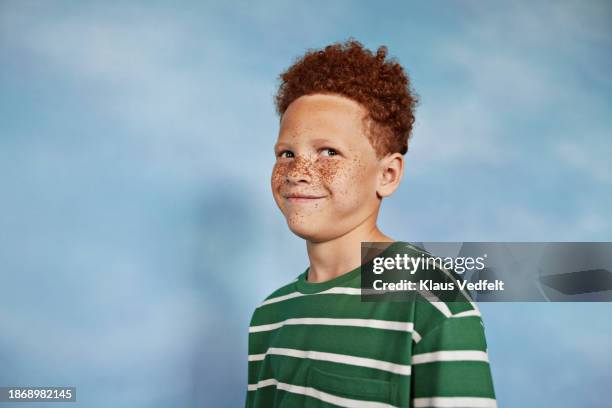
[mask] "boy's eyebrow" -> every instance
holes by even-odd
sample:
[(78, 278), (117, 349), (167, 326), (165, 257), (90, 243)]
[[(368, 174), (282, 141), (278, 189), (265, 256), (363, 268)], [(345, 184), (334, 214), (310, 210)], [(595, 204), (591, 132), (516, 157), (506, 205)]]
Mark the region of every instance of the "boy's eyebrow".
[(311, 141), (316, 144), (338, 144), (338, 142), (339, 141), (328, 138), (314, 138), (316, 139), (312, 139)]
[(274, 151), (275, 151), (281, 148), (290, 148), (291, 146), (290, 144), (283, 142), (277, 142), (274, 146)]
[[(334, 140), (330, 138), (320, 137), (316, 138), (314, 138), (309, 141), (311, 143), (317, 145), (333, 144), (334, 145), (340, 145), (342, 144), (337, 141), (339, 140)], [(293, 146), (292, 145), (291, 143), (283, 142), (278, 141), (274, 146), (274, 151), (278, 151), (276, 150), (283, 148), (289, 149)]]

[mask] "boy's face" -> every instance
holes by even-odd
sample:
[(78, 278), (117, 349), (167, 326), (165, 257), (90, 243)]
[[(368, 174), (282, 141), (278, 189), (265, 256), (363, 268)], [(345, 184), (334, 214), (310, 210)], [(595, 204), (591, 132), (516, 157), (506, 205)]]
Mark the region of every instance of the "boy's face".
[(365, 133), (362, 119), (367, 112), (364, 107), (352, 100), (339, 95), (315, 94), (300, 97), (289, 106), (282, 118), (278, 140), (275, 146), (276, 162), (273, 169), (271, 182), (274, 199), (285, 217), (292, 232), (305, 239), (314, 242), (322, 242), (342, 236), (373, 216), (375, 220), (380, 203), (377, 193), (377, 185), (379, 177), (379, 161), (375, 151)]

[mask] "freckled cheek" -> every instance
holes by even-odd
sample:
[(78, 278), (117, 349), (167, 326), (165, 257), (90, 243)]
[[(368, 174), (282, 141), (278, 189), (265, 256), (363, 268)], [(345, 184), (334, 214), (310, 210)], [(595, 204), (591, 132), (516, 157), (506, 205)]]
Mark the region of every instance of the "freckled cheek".
[(273, 198), (280, 210), (284, 213), (284, 204), (279, 194), (280, 189), (286, 174), (286, 165), (284, 164), (275, 163), (272, 171), (271, 178), (271, 186)]
[(368, 170), (360, 161), (356, 160), (350, 162), (338, 169), (331, 186), (338, 201), (338, 209), (344, 208), (348, 211), (353, 211), (357, 208), (362, 206), (365, 200), (370, 194), (370, 181), (368, 178)]
[(325, 186), (330, 187), (338, 183), (338, 180), (342, 178), (343, 168), (342, 164), (336, 160), (324, 160), (316, 163), (313, 167), (313, 174), (318, 182), (319, 183)]
[(286, 176), (288, 171), (288, 165), (285, 163), (275, 163), (272, 171), (271, 180), (271, 185), (273, 189), (275, 193), (282, 183)]
[(365, 174), (362, 168), (361, 168), (352, 162), (347, 162), (345, 163), (334, 163), (326, 168), (325, 167), (321, 173), (321, 178), (323, 182), (333, 188), (338, 192), (347, 193), (357, 185), (362, 182)]

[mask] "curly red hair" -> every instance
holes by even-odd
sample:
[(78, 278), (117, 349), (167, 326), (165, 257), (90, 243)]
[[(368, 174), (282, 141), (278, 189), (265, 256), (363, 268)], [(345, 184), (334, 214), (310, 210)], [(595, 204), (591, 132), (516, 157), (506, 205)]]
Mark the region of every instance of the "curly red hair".
[(275, 98), (276, 109), (281, 117), (292, 102), (301, 96), (317, 93), (329, 93), (342, 95), (356, 101), (366, 108), (369, 114), (364, 118), (364, 125), (369, 139), (379, 157), (396, 152), (403, 154), (407, 152), (408, 142), (415, 119), (414, 112), (418, 99), (416, 94), (411, 90), (409, 78), (400, 64), (394, 59), (386, 60), (388, 50), (386, 46), (380, 46), (374, 54), (359, 42), (351, 38), (344, 43), (334, 43), (320, 50), (310, 50), (279, 76), (281, 83)]

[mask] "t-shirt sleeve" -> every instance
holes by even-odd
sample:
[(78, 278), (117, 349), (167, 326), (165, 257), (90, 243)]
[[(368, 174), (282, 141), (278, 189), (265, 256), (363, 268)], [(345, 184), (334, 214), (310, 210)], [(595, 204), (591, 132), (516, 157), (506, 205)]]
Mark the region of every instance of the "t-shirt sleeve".
[(413, 407), (497, 407), (495, 397), (487, 351), (484, 329), (480, 316), (466, 316), (462, 317), (448, 317), (430, 330), (414, 345), (412, 358), (411, 401)]
[[(250, 358), (248, 358), (253, 348), (253, 339), (251, 334), (249, 332), (248, 339), (248, 347), (246, 355), (244, 356), (247, 360), (247, 389), (245, 395), (245, 408), (249, 408), (253, 406), (253, 401), (255, 394), (254, 387), (257, 382), (256, 372), (254, 370), (253, 363)], [(251, 318), (251, 325), (255, 316), (256, 310), (255, 310)]]

